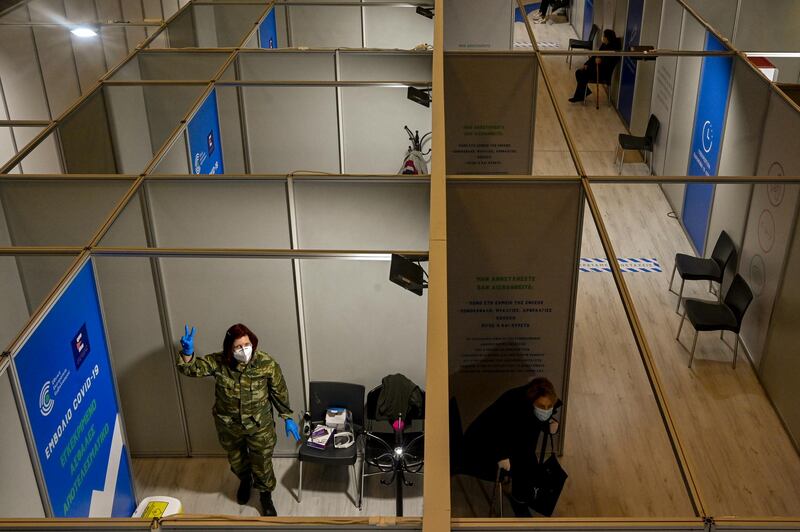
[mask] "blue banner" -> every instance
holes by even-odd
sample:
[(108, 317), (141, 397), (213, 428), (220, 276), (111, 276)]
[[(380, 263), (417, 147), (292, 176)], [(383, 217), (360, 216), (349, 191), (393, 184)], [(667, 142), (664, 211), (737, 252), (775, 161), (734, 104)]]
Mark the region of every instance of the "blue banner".
[[(688, 171), (689, 176), (717, 176), (720, 149), (729, 96), (733, 61), (732, 57), (717, 56), (703, 58), (701, 70), (699, 88)], [(715, 37), (707, 33), (705, 51), (725, 51), (725, 46)]]
[[(631, 122), (637, 67), (638, 61), (630, 57), (624, 57), (622, 62), (618, 102), (618, 108), (623, 119), (629, 127)], [(630, 50), (632, 46), (638, 46), (640, 42), (642, 20), (643, 16), (644, 0), (629, 0), (626, 29), (623, 46), (623, 50)]]
[[(732, 57), (704, 57), (702, 63), (690, 156), (688, 165), (687, 176), (716, 176), (718, 172), (719, 156), (729, 97), (733, 62)], [(704, 254), (707, 231), (713, 196), (713, 184), (691, 183), (686, 186), (682, 219), (687, 232), (690, 236), (698, 254)], [(725, 46), (715, 37), (707, 32), (704, 50), (710, 51), (725, 51)]]
[(188, 124), (189, 147), (191, 156), (192, 174), (223, 174), (224, 170), (216, 92), (214, 88)]
[(260, 47), (268, 49), (278, 48), (277, 30), (276, 23), (275, 11), (273, 7), (259, 27), (259, 33)]
[[(531, 12), (540, 8), (542, 2), (533, 2), (535, 3), (524, 4), (525, 12), (526, 15), (531, 13)], [(525, 22), (522, 14), (520, 11), (519, 7), (515, 7), (515, 22)]]
[(54, 517), (130, 517), (136, 508), (131, 472), (124, 440), (99, 299), (92, 263), (88, 261), (14, 357), (14, 361), (41, 468)]
[(591, 28), (593, 24), (593, 0), (585, 0), (583, 19), (583, 24), (581, 40), (587, 40), (591, 31)]

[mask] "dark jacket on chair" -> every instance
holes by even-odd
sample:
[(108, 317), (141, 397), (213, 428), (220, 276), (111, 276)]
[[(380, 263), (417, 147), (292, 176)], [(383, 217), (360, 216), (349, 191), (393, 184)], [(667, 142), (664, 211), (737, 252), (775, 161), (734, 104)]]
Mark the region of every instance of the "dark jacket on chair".
[(386, 375), (382, 380), (382, 389), (377, 402), (376, 419), (393, 421), (401, 414), (407, 420), (414, 412), (423, 412), (423, 397), (421, 389), (407, 377), (401, 374)]

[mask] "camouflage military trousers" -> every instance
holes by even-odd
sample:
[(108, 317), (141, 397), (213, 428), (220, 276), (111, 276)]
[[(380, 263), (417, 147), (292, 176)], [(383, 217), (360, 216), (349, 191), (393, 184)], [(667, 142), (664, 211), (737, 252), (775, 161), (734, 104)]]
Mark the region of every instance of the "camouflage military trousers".
[(220, 444), (226, 451), (232, 472), (241, 479), (252, 475), (254, 488), (260, 491), (273, 491), (276, 486), (276, 480), (273, 468), (272, 457), (276, 441), (275, 424), (271, 421), (263, 426), (255, 426), (251, 429), (247, 429), (239, 423), (234, 422), (228, 425), (215, 418), (215, 423)]

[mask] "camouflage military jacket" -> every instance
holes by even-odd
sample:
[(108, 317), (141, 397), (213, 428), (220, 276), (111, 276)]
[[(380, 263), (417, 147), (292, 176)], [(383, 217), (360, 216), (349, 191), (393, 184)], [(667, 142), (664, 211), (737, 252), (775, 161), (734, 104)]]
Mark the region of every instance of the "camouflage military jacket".
[(255, 351), (248, 364), (237, 363), (233, 368), (226, 364), (223, 353), (216, 353), (205, 356), (194, 356), (188, 363), (183, 361), (181, 354), (177, 354), (177, 365), (180, 372), (187, 376), (194, 377), (214, 376), (216, 381), (215, 392), (215, 402), (212, 412), (215, 418), (227, 425), (235, 422), (240, 423), (247, 429), (272, 424), (272, 408), (274, 407), (282, 418), (287, 419), (292, 417), (287, 386), (278, 363), (265, 352)]

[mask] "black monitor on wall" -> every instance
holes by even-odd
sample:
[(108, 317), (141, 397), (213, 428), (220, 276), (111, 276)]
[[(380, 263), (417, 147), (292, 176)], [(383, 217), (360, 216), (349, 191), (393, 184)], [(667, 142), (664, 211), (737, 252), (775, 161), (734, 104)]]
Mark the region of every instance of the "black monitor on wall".
[(423, 296), (423, 289), (427, 287), (424, 278), (424, 271), (422, 267), (404, 256), (392, 254), (389, 280), (420, 296)]

